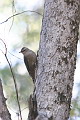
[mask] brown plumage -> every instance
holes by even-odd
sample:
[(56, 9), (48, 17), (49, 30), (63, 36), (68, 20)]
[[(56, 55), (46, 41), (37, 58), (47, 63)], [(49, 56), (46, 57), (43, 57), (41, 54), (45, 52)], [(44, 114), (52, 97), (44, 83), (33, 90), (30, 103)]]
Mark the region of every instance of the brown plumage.
[(24, 58), (24, 62), (28, 71), (30, 76), (32, 77), (34, 83), (35, 78), (35, 74), (36, 62), (37, 57), (36, 56), (35, 52), (34, 52), (31, 50), (25, 47), (23, 47), (20, 52), (21, 53), (23, 54)]

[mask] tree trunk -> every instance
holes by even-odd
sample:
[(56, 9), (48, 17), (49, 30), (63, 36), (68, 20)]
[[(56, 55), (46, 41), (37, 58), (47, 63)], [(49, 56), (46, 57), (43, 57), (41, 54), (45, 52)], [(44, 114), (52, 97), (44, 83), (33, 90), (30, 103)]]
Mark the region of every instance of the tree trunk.
[(45, 0), (44, 13), (42, 26), (40, 44), (39, 48), (38, 65), (37, 74), (36, 85), (36, 89), (35, 93), (36, 95), (37, 105), (38, 117), (35, 119), (38, 120), (68, 120), (70, 111), (70, 106), (71, 102), (72, 92), (74, 77), (74, 71), (76, 67), (76, 63), (77, 45), (78, 40), (79, 24), (80, 4), (80, 0)]
[(3, 94), (2, 84), (1, 83), (1, 78), (0, 80), (0, 120), (11, 120), (11, 115), (10, 115), (8, 110), (6, 106), (6, 100)]

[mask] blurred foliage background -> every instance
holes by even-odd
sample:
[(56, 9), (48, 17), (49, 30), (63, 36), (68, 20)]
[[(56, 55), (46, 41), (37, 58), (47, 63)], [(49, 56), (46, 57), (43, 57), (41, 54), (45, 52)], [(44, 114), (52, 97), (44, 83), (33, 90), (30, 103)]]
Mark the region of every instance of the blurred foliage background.
[[(10, 62), (12, 66), (16, 80), (18, 87), (19, 95), (19, 99), (21, 106), (23, 120), (25, 120), (27, 119), (28, 107), (28, 99), (33, 90), (33, 83), (29, 75), (23, 62), (23, 56), (20, 54), (19, 53), (20, 49), (24, 46), (28, 47), (37, 53), (37, 51), (39, 47), (40, 34), (41, 28), (43, 11), (44, 0), (38, 1), (40, 0), (5, 0), (7, 1), (3, 0), (1, 1), (0, 2), (0, 23), (7, 19), (9, 17), (17, 13), (19, 13), (25, 11), (27, 11), (22, 14), (19, 14), (13, 17), (7, 21), (2, 24), (0, 24), (0, 38), (4, 40), (6, 44), (8, 51), (7, 55)], [(4, 93), (7, 99), (7, 105), (9, 110), (12, 115), (12, 120), (17, 119), (18, 108), (17, 103), (14, 85), (9, 66), (4, 56), (1, 51), (0, 52), (1, 57), (0, 64), (0, 77), (2, 80), (4, 91)], [(78, 83), (74, 85), (77, 87), (74, 87), (73, 93), (73, 95), (75, 90), (76, 92), (75, 98), (74, 96), (72, 99), (72, 103), (71, 108), (72, 108), (69, 120), (80, 120), (80, 94), (79, 96), (80, 90), (80, 84), (78, 81)], [(1, 50), (4, 51), (5, 51), (5, 49), (3, 44), (0, 40), (0, 50)], [(79, 61), (80, 59), (80, 53), (79, 51), (77, 61)], [(42, 14), (42, 15), (37, 14), (36, 12)], [(33, 11), (37, 11), (35, 12), (31, 12)], [(80, 46), (79, 44), (78, 49)], [(79, 80), (80, 82), (80, 77)], [(31, 11), (28, 11), (29, 10)]]

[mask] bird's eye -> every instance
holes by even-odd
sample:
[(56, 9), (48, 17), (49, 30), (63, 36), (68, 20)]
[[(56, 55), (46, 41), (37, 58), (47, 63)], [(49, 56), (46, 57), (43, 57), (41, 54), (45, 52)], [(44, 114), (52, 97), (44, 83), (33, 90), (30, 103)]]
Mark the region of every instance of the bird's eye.
[(20, 51), (22, 52), (26, 51), (24, 50)]
[(26, 49), (22, 49), (21, 52), (24, 52), (25, 50)]

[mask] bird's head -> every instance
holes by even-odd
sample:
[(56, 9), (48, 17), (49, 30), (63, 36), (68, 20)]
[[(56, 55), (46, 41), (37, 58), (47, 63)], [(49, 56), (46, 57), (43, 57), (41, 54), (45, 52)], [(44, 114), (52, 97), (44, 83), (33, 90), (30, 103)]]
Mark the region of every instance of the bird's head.
[(23, 47), (19, 53), (22, 53), (24, 55), (29, 49), (25, 47)]

